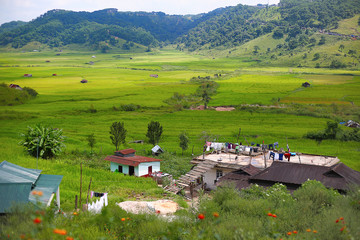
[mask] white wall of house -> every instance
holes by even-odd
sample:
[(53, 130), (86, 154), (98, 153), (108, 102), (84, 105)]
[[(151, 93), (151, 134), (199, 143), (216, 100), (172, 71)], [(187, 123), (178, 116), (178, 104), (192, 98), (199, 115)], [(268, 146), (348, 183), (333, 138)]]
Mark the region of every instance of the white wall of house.
[(152, 166), (152, 172), (155, 172), (160, 171), (160, 162), (146, 162), (144, 163), (140, 163), (138, 167), (139, 167), (138, 176), (140, 176), (147, 175), (148, 173), (148, 167), (151, 166)]
[(215, 181), (217, 178), (217, 171), (219, 175), (221, 171), (223, 176), (228, 173), (234, 171), (233, 169), (214, 168), (213, 168), (209, 170), (204, 174), (204, 181), (206, 184), (206, 188), (213, 189), (217, 188), (216, 187), (215, 185)]
[[(148, 173), (148, 167), (151, 166), (152, 166), (152, 172), (160, 171), (160, 162), (147, 162), (143, 163), (140, 163), (139, 166), (135, 167), (134, 168), (134, 175), (136, 176), (140, 176), (147, 175)], [(114, 172), (117, 170), (118, 170), (119, 166), (122, 166), (122, 173), (127, 174), (129, 174), (129, 167), (128, 165), (124, 165), (112, 162), (110, 162), (110, 169), (113, 173)]]

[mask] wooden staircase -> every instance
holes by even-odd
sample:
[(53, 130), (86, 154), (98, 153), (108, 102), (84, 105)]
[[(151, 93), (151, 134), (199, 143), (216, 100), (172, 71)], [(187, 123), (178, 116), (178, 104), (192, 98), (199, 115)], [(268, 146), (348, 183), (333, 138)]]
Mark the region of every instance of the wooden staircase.
[(186, 174), (181, 176), (178, 180), (175, 180), (175, 182), (165, 187), (164, 190), (172, 192), (176, 194), (186, 187), (189, 187), (190, 182), (196, 182), (196, 180), (206, 173), (206, 172), (214, 167), (217, 163), (213, 161), (205, 160), (205, 161), (198, 164), (191, 170), (187, 173)]

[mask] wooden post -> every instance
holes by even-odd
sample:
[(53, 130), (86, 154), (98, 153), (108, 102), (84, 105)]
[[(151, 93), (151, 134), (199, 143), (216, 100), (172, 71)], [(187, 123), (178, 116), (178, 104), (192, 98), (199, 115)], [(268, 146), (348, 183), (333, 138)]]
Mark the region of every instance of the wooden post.
[(266, 159), (265, 152), (263, 153), (264, 157), (264, 162), (265, 168), (267, 168), (267, 164)]
[(194, 151), (194, 146), (193, 144), (192, 151), (192, 156), (195, 154), (193, 153)]
[(239, 139), (241, 131), (241, 128), (239, 128), (239, 133), (237, 139), (237, 143), (239, 143)]
[(77, 210), (78, 198), (77, 194), (75, 197), (75, 212)]
[(86, 205), (88, 205), (89, 199), (90, 188), (91, 186), (92, 178), (91, 176), (88, 189), (87, 198)]
[(82, 196), (81, 198), (82, 192), (82, 162), (80, 165), (80, 193), (79, 202), (79, 206), (82, 206), (81, 201), (82, 203)]

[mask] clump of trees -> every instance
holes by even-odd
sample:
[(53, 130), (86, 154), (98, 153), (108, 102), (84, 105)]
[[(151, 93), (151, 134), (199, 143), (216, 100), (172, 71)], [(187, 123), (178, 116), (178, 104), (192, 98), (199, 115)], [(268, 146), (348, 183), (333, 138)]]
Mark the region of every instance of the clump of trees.
[(338, 123), (333, 121), (328, 121), (325, 129), (319, 131), (315, 131), (309, 132), (303, 136), (306, 138), (313, 139), (320, 143), (324, 140), (329, 139), (345, 141), (356, 141), (360, 142), (360, 133), (358, 128), (354, 128), (350, 131), (345, 131), (340, 128)]
[(184, 152), (184, 151), (188, 149), (189, 139), (185, 132), (182, 132), (179, 136), (179, 145), (182, 150), (182, 156)]
[(32, 127), (28, 126), (27, 132), (21, 134), (23, 140), (19, 144), (24, 147), (29, 154), (34, 157), (40, 157), (46, 159), (48, 159), (60, 154), (65, 146), (63, 142), (64, 138), (62, 129), (60, 129), (44, 126), (42, 124), (38, 124)]

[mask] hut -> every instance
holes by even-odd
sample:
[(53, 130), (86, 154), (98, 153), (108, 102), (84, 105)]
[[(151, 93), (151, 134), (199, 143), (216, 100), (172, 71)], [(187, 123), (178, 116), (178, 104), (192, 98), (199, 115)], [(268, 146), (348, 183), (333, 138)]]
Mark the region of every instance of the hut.
[(88, 83), (88, 80), (84, 79), (83, 79), (79, 82), (84, 83)]
[(23, 90), (24, 89), (19, 86), (20, 85), (15, 84), (11, 84), (10, 83), (9, 88), (11, 88), (19, 90)]
[(52, 73), (52, 76), (56, 76), (58, 75), (54, 73), (53, 75)]
[(150, 77), (158, 78), (158, 74), (151, 74)]
[(104, 159), (107, 161), (110, 161), (110, 168), (112, 172), (117, 172), (127, 174), (131, 176), (145, 176), (150, 175), (154, 172), (160, 172), (160, 164), (161, 160), (148, 157), (140, 156), (135, 155), (136, 150), (132, 149), (125, 149), (123, 150), (115, 152), (115, 155), (108, 156)]
[(24, 77), (32, 77), (32, 74), (24, 74)]
[(302, 82), (302, 87), (306, 87), (304, 88), (309, 87), (310, 87), (310, 83), (306, 82), (304, 82), (303, 84)]
[(7, 213), (11, 211), (11, 207), (15, 205), (32, 203), (33, 204), (43, 204), (49, 207), (56, 193), (57, 208), (60, 208), (60, 191), (59, 186), (63, 177), (60, 175), (53, 175), (41, 174), (42, 170), (24, 168), (6, 161), (0, 162), (0, 213)]
[(151, 150), (153, 155), (156, 156), (161, 155), (159, 154), (164, 153), (164, 150), (158, 145), (154, 146)]

